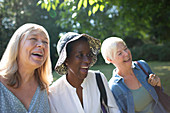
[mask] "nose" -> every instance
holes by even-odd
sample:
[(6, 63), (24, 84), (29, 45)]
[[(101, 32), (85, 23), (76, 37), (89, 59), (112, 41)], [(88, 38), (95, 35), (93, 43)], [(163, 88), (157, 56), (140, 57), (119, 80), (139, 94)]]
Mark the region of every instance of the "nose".
[(91, 63), (91, 57), (85, 56), (84, 55), (83, 62), (89, 64)]
[(44, 47), (44, 45), (42, 41), (38, 41), (37, 43), (37, 47), (42, 47), (40, 48)]
[(124, 55), (127, 56), (128, 56), (128, 51), (124, 51)]

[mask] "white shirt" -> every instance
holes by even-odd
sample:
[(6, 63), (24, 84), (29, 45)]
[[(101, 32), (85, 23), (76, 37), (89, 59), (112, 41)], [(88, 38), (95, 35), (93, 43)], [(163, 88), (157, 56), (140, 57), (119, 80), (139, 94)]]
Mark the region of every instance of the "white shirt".
[[(50, 105), (51, 113), (101, 113), (100, 97), (100, 93), (97, 85), (95, 71), (91, 71), (89, 70), (87, 77), (86, 77), (81, 85), (83, 89), (83, 108), (76, 92), (76, 88), (70, 85), (66, 79), (66, 75), (64, 75), (54, 82), (50, 87), (49, 97), (49, 101)], [(109, 109), (110, 113), (120, 113), (119, 109), (115, 101), (114, 97), (109, 88), (107, 80), (104, 75), (104, 74), (100, 72), (104, 85), (106, 90), (108, 102)]]

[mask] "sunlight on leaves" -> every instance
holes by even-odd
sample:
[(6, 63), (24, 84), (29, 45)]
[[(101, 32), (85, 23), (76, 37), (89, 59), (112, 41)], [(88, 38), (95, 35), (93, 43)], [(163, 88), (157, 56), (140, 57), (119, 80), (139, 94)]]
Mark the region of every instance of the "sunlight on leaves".
[(46, 3), (45, 2), (44, 7), (46, 10), (48, 5)]
[(88, 16), (91, 16), (92, 12), (90, 9), (88, 12)]
[(37, 4), (38, 7), (41, 3), (42, 5), (42, 1), (38, 1)]
[(84, 0), (83, 5), (86, 9), (87, 6), (87, 0)]
[(52, 9), (55, 10), (56, 10), (56, 8), (54, 4), (52, 4)]
[(77, 9), (78, 11), (81, 7), (83, 3), (83, 0), (80, 0), (78, 4), (78, 9)]
[(92, 5), (96, 2), (93, 0), (89, 0), (89, 4)]
[(96, 4), (96, 6), (94, 6), (92, 12), (93, 10), (93, 14), (95, 14), (99, 8), (99, 4)]
[(100, 11), (103, 11), (105, 6), (104, 5), (100, 5)]
[(45, 6), (45, 3), (42, 3), (41, 6), (42, 10)]
[(58, 1), (60, 0), (55, 0), (55, 7), (57, 7), (60, 2)]
[(51, 4), (48, 4), (47, 11), (49, 12), (51, 8)]

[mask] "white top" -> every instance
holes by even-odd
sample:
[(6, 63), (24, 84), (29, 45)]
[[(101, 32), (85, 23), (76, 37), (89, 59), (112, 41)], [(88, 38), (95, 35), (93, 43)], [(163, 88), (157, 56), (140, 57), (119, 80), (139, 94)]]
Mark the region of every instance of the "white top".
[[(81, 85), (83, 89), (83, 108), (76, 92), (76, 88), (75, 88), (69, 84), (69, 83), (66, 79), (66, 75), (64, 75), (54, 82), (50, 87), (49, 98), (51, 113), (101, 113), (100, 97), (100, 93), (97, 85), (95, 71), (91, 71), (89, 70), (87, 77), (86, 77)], [(107, 96), (109, 109), (110, 113), (120, 113), (119, 109), (114, 98), (114, 97), (109, 88), (107, 80), (104, 75), (104, 74), (100, 72), (102, 78), (106, 89)], [(97, 72), (99, 72), (98, 70)]]

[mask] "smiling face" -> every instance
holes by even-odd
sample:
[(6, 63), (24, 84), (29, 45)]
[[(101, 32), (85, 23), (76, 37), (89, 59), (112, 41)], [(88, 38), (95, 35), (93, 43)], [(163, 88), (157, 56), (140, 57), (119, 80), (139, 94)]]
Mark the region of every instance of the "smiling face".
[(91, 51), (88, 43), (87, 40), (85, 40), (81, 38), (77, 40), (68, 44), (71, 44), (66, 47), (68, 48), (67, 51), (68, 51), (67, 54), (68, 54), (65, 63), (68, 69), (68, 76), (70, 76), (69, 78), (77, 79), (80, 80), (84, 80), (84, 78), (86, 78), (90, 64), (92, 60), (91, 55)]
[(23, 38), (22, 38), (19, 46), (18, 59), (17, 57), (18, 63), (19, 65), (24, 66), (31, 68), (34, 68), (35, 69), (43, 65), (44, 62), (46, 61), (49, 50), (49, 40), (44, 33), (38, 30), (33, 30), (35, 31), (31, 31), (29, 34), (25, 34)]
[(117, 67), (119, 68), (120, 67), (124, 66), (131, 67), (132, 60), (132, 56), (130, 51), (127, 47), (127, 46), (122, 43), (117, 43), (117, 48), (116, 46), (117, 50), (116, 52), (115, 50), (113, 57), (114, 55), (112, 63)]

